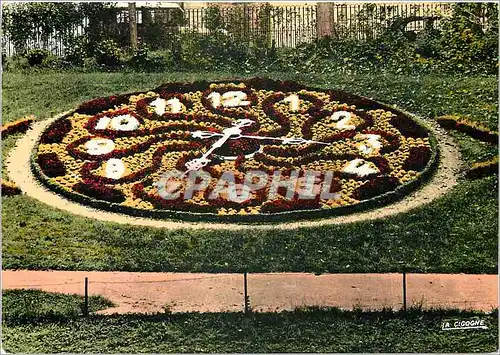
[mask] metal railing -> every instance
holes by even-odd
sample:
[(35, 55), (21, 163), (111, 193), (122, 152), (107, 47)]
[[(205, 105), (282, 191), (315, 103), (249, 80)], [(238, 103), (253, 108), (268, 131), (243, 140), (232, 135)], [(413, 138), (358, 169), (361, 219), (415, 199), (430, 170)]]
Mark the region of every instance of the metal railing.
[[(249, 45), (274, 46), (278, 48), (292, 48), (301, 43), (309, 43), (318, 37), (318, 5), (274, 6), (248, 3), (247, 5), (213, 6), (202, 8), (189, 8), (182, 10), (175, 8), (139, 8), (137, 16), (139, 41), (148, 45), (154, 42), (158, 49), (169, 49), (178, 34), (194, 34), (198, 36), (211, 36), (215, 32), (222, 32), (234, 40)], [(330, 4), (331, 38), (344, 39), (365, 40), (383, 35), (383, 30), (392, 26), (397, 19), (407, 19), (403, 30), (417, 32), (430, 25), (435, 28), (440, 26), (440, 16), (453, 8), (450, 3), (409, 3), (392, 4), (358, 4), (354, 3), (342, 4)], [(106, 28), (109, 36), (123, 46), (128, 46), (128, 10), (113, 8), (107, 22), (99, 25)], [(41, 34), (34, 34), (26, 44), (24, 49), (42, 48), (52, 51), (55, 55), (64, 56), (65, 46), (61, 37), (54, 33), (43, 40)], [(76, 37), (86, 34), (89, 24), (94, 23), (87, 18), (84, 23), (74, 28), (70, 36)], [(8, 37), (3, 37), (2, 42), (3, 51), (6, 56), (12, 56), (17, 52)]]

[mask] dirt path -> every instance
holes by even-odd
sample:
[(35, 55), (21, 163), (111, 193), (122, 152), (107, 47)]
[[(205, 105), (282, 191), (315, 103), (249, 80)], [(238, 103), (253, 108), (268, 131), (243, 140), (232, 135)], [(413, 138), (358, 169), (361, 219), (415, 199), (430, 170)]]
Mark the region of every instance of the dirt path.
[(407, 211), (427, 203), (443, 195), (457, 184), (457, 176), (461, 169), (460, 151), (456, 144), (449, 135), (436, 124), (431, 124), (434, 135), (438, 138), (440, 153), (440, 163), (436, 173), (430, 182), (420, 189), (397, 202), (387, 206), (369, 211), (317, 220), (286, 223), (275, 223), (263, 225), (252, 225), (221, 223), (190, 222), (141, 218), (98, 210), (78, 204), (53, 193), (40, 185), (31, 172), (30, 165), (30, 155), (38, 137), (49, 124), (57, 118), (56, 117), (35, 124), (17, 143), (16, 147), (12, 150), (7, 160), (7, 168), (10, 177), (21, 189), (25, 194), (57, 208), (82, 216), (110, 222), (173, 229), (187, 228), (204, 229), (292, 229), (305, 226), (315, 226), (345, 223), (382, 218)]
[[(102, 295), (114, 302), (117, 307), (101, 311), (101, 313), (162, 312), (164, 306), (173, 312), (197, 311), (204, 312), (243, 311), (243, 274), (163, 273), (60, 271), (29, 271), (25, 270), (13, 271), (2, 271), (2, 289), (33, 288), (55, 292), (84, 294), (84, 277), (89, 278), (89, 295)], [(289, 310), (305, 305), (333, 306), (350, 309), (356, 306), (366, 309), (379, 309), (383, 307), (402, 308), (402, 274), (327, 274), (318, 276), (302, 273), (248, 274), (248, 291), (252, 308), (257, 311), (272, 311)], [(407, 305), (421, 305), (425, 308), (435, 307), (469, 309), (489, 311), (498, 306), (498, 275), (443, 274), (407, 274)]]

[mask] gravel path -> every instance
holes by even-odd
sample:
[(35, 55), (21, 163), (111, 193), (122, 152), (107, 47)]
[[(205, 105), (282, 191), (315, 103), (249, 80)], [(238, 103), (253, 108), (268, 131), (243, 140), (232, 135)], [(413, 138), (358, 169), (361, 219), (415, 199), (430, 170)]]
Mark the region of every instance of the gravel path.
[(457, 184), (457, 177), (461, 170), (460, 150), (451, 137), (435, 123), (431, 124), (433, 132), (438, 139), (440, 152), (440, 161), (439, 166), (431, 181), (422, 188), (410, 194), (403, 199), (390, 205), (369, 211), (317, 220), (255, 225), (235, 224), (226, 223), (190, 222), (141, 218), (98, 210), (75, 203), (48, 190), (39, 184), (31, 172), (30, 165), (30, 155), (38, 137), (49, 124), (58, 117), (35, 123), (35, 124), (17, 143), (7, 159), (7, 168), (10, 179), (16, 183), (25, 194), (52, 206), (80, 216), (111, 222), (152, 227), (174, 229), (188, 228), (203, 229), (293, 229), (306, 226), (311, 227), (325, 225), (347, 223), (382, 218), (405, 212), (429, 202), (445, 194)]
[[(192, 311), (209, 312), (242, 311), (244, 306), (243, 299), (243, 274), (163, 273), (113, 272), (81, 271), (48, 271), (8, 270), (2, 272), (3, 289), (26, 288), (34, 288), (54, 292), (84, 294), (84, 278), (89, 277), (89, 295), (102, 295), (115, 303), (117, 307), (104, 310), (99, 313), (139, 313), (162, 312), (165, 307), (174, 312), (188, 312)], [(327, 274), (318, 276), (304, 273), (263, 273), (261, 274), (248, 274), (248, 292), (252, 309), (259, 311), (273, 311), (290, 310), (302, 306), (334, 306), (349, 309), (356, 307), (367, 309), (378, 309), (385, 307), (400, 309), (402, 305), (402, 274)], [(498, 306), (498, 275), (448, 274), (407, 274), (407, 305), (421, 305), (425, 308), (441, 307), (446, 308), (475, 309), (489, 311)]]

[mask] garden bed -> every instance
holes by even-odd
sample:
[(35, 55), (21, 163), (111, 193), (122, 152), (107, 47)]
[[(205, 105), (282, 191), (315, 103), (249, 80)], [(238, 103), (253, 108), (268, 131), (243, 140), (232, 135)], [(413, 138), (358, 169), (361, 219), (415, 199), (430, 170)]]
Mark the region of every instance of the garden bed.
[[(153, 91), (95, 99), (79, 106), (76, 110), (52, 122), (41, 136), (32, 158), (32, 170), (49, 188), (79, 203), (107, 210), (143, 217), (230, 221), (263, 221), (318, 217), (349, 213), (389, 203), (403, 196), (428, 179), (437, 163), (437, 147), (434, 137), (417, 119), (403, 112), (363, 97), (339, 91), (315, 89), (292, 82), (282, 82), (258, 78), (245, 81), (174, 83), (164, 85)], [(254, 190), (247, 200), (235, 202), (225, 194), (212, 196), (224, 171), (232, 172), (237, 185), (246, 187), (245, 173), (257, 171), (281, 175), (281, 179), (294, 184), (305, 184), (308, 172), (313, 171), (325, 180), (317, 187), (323, 191), (329, 173), (328, 198), (319, 193), (310, 198), (301, 198), (301, 194), (278, 189), (276, 194), (270, 198), (274, 181), (259, 190)], [(202, 170), (189, 168), (189, 164), (205, 158), (204, 152), (238, 122), (246, 122), (248, 128), (238, 129), (240, 137), (232, 137), (206, 161), (203, 170), (210, 172), (212, 179), (207, 188), (190, 198), (182, 195), (168, 200), (161, 198), (157, 184), (162, 178), (162, 172), (173, 170), (191, 172)], [(120, 170), (119, 176), (110, 172), (109, 167)], [(224, 103), (219, 101), (228, 95)]]

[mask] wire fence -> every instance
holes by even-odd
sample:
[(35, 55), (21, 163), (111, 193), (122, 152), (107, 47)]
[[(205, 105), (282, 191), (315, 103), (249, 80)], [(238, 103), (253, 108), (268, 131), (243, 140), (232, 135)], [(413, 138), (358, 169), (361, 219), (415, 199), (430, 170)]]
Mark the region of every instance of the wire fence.
[[(211, 274), (102, 273), (96, 272), (80, 273), (76, 278), (73, 272), (55, 271), (53, 279), (45, 278), (42, 274), (23, 278), (16, 275), (8, 275), (4, 287), (8, 289), (23, 288), (35, 288), (50, 292), (84, 294), (84, 314), (88, 314), (91, 307), (89, 295), (100, 295), (113, 301), (121, 312), (160, 312), (167, 307), (173, 312), (253, 312), (263, 312), (287, 310), (308, 307), (337, 307), (345, 309), (361, 308), (366, 310), (389, 309), (405, 311), (415, 307), (426, 309), (440, 308), (490, 311), (498, 307), (497, 278), (493, 275), (450, 275), (401, 273), (403, 274), (326, 274), (318, 276), (300, 273), (292, 274), (275, 273)], [(112, 313), (117, 311), (110, 307), (105, 313)]]
[[(440, 28), (443, 14), (449, 14), (453, 5), (449, 3), (416, 3), (406, 2), (393, 4), (359, 4), (319, 3), (315, 5), (271, 6), (267, 4), (244, 3), (239, 5), (218, 5), (201, 8), (154, 8), (138, 7), (137, 11), (138, 33), (139, 41), (157, 49), (169, 49), (174, 41), (178, 40), (178, 35), (187, 34), (199, 36), (211, 36), (216, 32), (222, 32), (234, 40), (247, 45), (274, 46), (278, 48), (293, 48), (302, 43), (308, 43), (324, 35), (324, 25), (327, 24), (327, 34), (334, 39), (350, 39), (363, 41), (383, 35), (384, 29), (399, 26), (405, 32), (418, 32), (430, 27)], [(128, 46), (129, 36), (128, 9), (110, 7), (106, 21), (87, 19), (79, 26), (75, 26), (70, 36), (75, 38), (86, 34), (89, 30), (89, 26), (100, 26), (109, 37), (123, 46)], [(26, 44), (25, 49), (41, 48), (50, 50), (56, 55), (60, 56), (64, 55), (65, 44), (62, 38), (55, 33), (45, 38), (36, 32)], [(2, 37), (4, 54), (8, 56), (14, 55), (17, 51), (8, 37)], [(480, 14), (482, 25), (486, 26), (486, 14)]]

